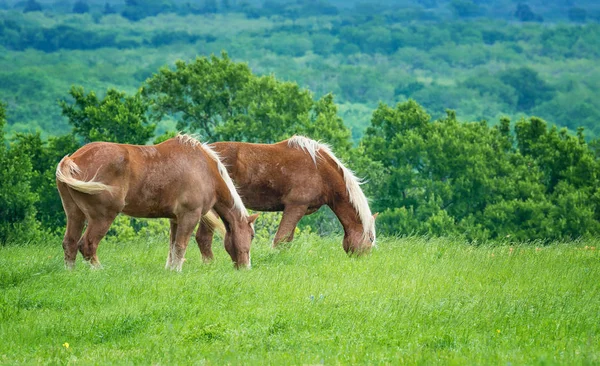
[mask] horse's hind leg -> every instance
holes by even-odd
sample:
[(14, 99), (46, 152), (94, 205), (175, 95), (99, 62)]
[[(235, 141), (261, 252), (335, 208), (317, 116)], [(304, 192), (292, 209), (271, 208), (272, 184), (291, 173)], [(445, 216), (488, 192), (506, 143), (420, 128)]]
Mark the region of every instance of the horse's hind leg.
[(213, 229), (201, 219), (200, 222), (198, 229), (197, 229), (195, 238), (201, 253), (203, 261), (206, 263), (212, 262), (214, 258), (212, 248), (212, 244), (214, 233)]
[(288, 242), (292, 240), (294, 235), (294, 231), (300, 219), (306, 214), (308, 207), (307, 205), (286, 205), (284, 209), (282, 218), (277, 232), (274, 239), (273, 243), (273, 247), (275, 247), (280, 243), (284, 241)]
[(76, 204), (71, 195), (65, 183), (57, 182), (59, 192), (67, 220), (66, 231), (63, 239), (64, 261), (67, 269), (74, 269), (78, 246), (78, 242), (82, 235), (83, 228), (85, 224), (85, 215)]
[(63, 241), (64, 259), (65, 265), (67, 269), (74, 269), (78, 247), (78, 243), (82, 235), (83, 228), (85, 224), (85, 217), (82, 211), (71, 213), (67, 216), (67, 226)]
[(201, 210), (187, 212), (177, 217), (177, 227), (175, 241), (172, 249), (171, 258), (172, 259), (170, 269), (173, 269), (177, 271), (181, 271), (182, 265), (184, 260), (186, 249), (192, 234), (201, 217)]
[(85, 260), (88, 261), (93, 268), (101, 268), (101, 266), (97, 256), (97, 248), (99, 243), (109, 230), (110, 226), (118, 214), (116, 212), (111, 214), (105, 215), (88, 219), (88, 225), (84, 234), (79, 243), (79, 248)]

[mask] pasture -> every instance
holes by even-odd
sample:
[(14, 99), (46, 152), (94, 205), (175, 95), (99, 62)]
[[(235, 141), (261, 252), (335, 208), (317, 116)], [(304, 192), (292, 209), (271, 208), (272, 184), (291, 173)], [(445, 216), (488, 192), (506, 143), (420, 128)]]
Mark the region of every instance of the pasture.
[(202, 264), (197, 246), (189, 245), (182, 274), (164, 269), (168, 248), (166, 237), (138, 237), (130, 242), (102, 241), (98, 251), (104, 270), (92, 270), (78, 257), (75, 271), (64, 270), (61, 241), (0, 247), (0, 364), (325, 364), (596, 364), (600, 362), (600, 255), (595, 241), (568, 243), (486, 246), (473, 246), (452, 239), (380, 238), (376, 249), (367, 257), (349, 258), (342, 249), (340, 237), (322, 238), (304, 233), (280, 250), (270, 249), (268, 240), (255, 240), (252, 250), (252, 270), (235, 271), (220, 239), (215, 240), (215, 263)]

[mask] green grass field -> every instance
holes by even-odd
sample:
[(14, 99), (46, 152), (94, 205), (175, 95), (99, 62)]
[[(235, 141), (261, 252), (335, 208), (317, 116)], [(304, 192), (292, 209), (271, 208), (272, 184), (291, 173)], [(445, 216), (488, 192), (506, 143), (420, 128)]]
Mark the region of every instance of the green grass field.
[(545, 364), (599, 364), (600, 358), (600, 255), (595, 242), (559, 243), (537, 248), (535, 244), (509, 246), (477, 247), (448, 239), (380, 239), (377, 247), (368, 257), (348, 258), (341, 248), (341, 239), (301, 235), (289, 246), (273, 251), (265, 239), (254, 243), (252, 253), (253, 268), (248, 271), (235, 271), (219, 239), (215, 244), (216, 263), (202, 265), (198, 249), (190, 244), (182, 274), (164, 270), (168, 247), (166, 238), (142, 239), (126, 243), (102, 242), (98, 251), (104, 270), (90, 270), (80, 259), (74, 272), (63, 269), (61, 242), (0, 247), (0, 364), (209, 364)]

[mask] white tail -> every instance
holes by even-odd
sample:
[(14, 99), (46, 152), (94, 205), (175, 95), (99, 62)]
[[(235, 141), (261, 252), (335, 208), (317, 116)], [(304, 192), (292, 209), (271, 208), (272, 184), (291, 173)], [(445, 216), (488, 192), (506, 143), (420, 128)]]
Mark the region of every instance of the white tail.
[(84, 181), (73, 177), (73, 174), (80, 173), (81, 170), (67, 154), (59, 163), (56, 170), (56, 178), (70, 187), (80, 192), (93, 195), (106, 191), (112, 192), (113, 187), (93, 180), (95, 177), (88, 181)]

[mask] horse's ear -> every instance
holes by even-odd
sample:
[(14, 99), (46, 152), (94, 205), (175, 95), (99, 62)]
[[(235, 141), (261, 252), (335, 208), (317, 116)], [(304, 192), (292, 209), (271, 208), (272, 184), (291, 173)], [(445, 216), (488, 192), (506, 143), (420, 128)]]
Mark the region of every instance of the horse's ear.
[(379, 214), (377, 211), (373, 216), (374, 221), (375, 221)]
[(256, 220), (260, 213), (257, 213), (250, 215), (248, 219), (248, 223), (250, 224), (254, 222)]

